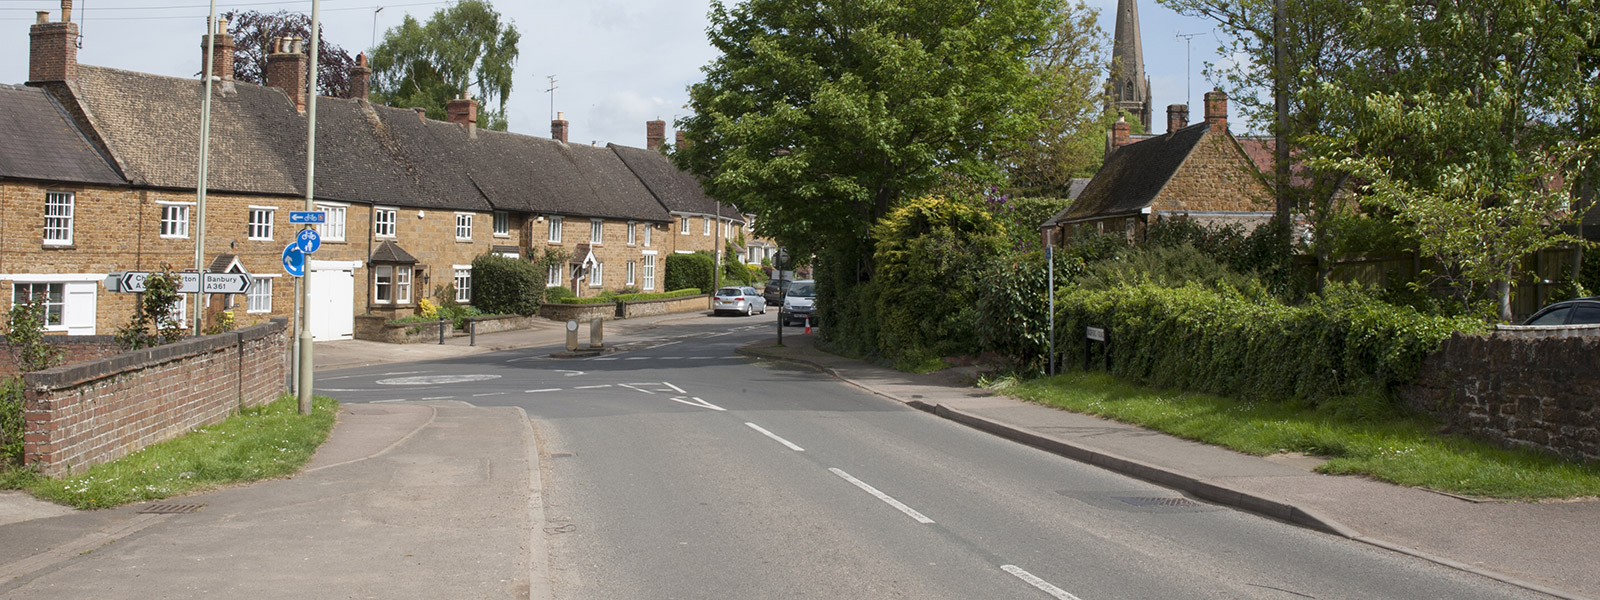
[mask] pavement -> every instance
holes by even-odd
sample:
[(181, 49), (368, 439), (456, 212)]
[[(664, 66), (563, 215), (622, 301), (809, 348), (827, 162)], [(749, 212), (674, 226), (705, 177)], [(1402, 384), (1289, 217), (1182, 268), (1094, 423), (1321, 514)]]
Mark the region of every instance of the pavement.
[[(343, 405), (331, 437), (304, 471), (291, 478), (108, 510), (74, 511), (15, 492), (0, 492), (0, 598), (77, 598), (104, 595), (106, 582), (114, 581), (127, 597), (412, 597), (551, 598), (538, 444), (532, 424), (520, 409), (476, 407), (454, 402)], [(870, 392), (1002, 437), (1173, 488), (1196, 498), (1414, 556), (1561, 598), (1600, 598), (1600, 500), (1528, 503), (1488, 502), (1352, 477), (1317, 474), (1315, 456), (1251, 456), (1100, 418), (1053, 409), (974, 388), (962, 370), (914, 375), (827, 353), (815, 347), (816, 337), (790, 328), (781, 347), (766, 339), (743, 347), (745, 354), (804, 364)], [(453, 357), (498, 350), (561, 344), (566, 335), (561, 323), (542, 322), (530, 329), (447, 339), (445, 344), (394, 345), (354, 340), (316, 343), (315, 370)], [(606, 322), (607, 339), (616, 339), (704, 313)]]

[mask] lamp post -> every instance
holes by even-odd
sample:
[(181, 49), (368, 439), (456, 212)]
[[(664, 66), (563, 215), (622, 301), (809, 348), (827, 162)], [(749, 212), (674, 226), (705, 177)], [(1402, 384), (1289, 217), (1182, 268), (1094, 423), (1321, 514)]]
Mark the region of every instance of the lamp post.
[[(304, 211), (315, 211), (314, 199), (315, 151), (320, 30), (320, 0), (312, 0), (311, 42), (308, 81), (309, 87), (307, 106), (307, 160)], [(297, 394), (300, 414), (310, 414), (312, 409), (313, 357), (312, 337), (307, 323), (309, 314), (311, 268), (309, 256), (306, 261), (306, 269), (300, 289), (300, 313), (297, 323), (299, 344)]]

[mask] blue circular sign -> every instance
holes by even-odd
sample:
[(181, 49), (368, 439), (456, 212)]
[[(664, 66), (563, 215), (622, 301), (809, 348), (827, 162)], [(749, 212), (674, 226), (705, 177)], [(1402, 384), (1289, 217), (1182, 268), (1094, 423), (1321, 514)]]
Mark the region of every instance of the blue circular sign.
[(285, 248), (282, 255), (282, 261), (285, 271), (289, 274), (296, 277), (304, 276), (305, 271), (306, 255), (296, 243), (290, 243)]
[(299, 232), (296, 240), (301, 252), (307, 254), (314, 253), (320, 246), (320, 236), (315, 229), (305, 229)]

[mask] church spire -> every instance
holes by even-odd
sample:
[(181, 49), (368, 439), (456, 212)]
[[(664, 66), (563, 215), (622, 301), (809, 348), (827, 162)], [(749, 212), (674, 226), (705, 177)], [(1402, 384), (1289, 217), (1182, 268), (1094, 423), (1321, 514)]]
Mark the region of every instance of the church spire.
[(1126, 112), (1139, 120), (1146, 132), (1151, 131), (1151, 99), (1149, 81), (1144, 69), (1143, 55), (1136, 0), (1119, 0), (1116, 17), (1113, 50), (1113, 63), (1109, 81), (1111, 93), (1111, 107)]

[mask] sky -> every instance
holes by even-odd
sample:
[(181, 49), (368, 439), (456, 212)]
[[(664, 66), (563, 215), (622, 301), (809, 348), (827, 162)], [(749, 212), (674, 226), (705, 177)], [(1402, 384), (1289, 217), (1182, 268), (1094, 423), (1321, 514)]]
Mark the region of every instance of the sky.
[[(554, 76), (553, 108), (570, 121), (570, 142), (645, 146), (645, 122), (657, 118), (667, 120), (670, 140), (673, 120), (686, 115), (687, 87), (701, 79), (702, 68), (717, 56), (705, 36), (709, 0), (499, 0), (494, 7), (521, 32), (520, 54), (507, 107), (511, 131), (549, 137), (552, 102), (549, 76)], [(79, 63), (179, 77), (192, 77), (200, 68), (207, 0), (76, 0), (72, 20), (79, 22), (82, 39)], [(1191, 121), (1199, 120), (1202, 94), (1211, 87), (1200, 74), (1205, 61), (1220, 61), (1212, 23), (1178, 15), (1151, 0), (1139, 3), (1146, 71), (1151, 81), (1155, 120), (1161, 130), (1165, 107), (1190, 97)], [(365, 50), (387, 29), (398, 25), (407, 13), (421, 22), (450, 3), (417, 0), (322, 0), (321, 17), (326, 39), (354, 54)], [(38, 10), (52, 10), (51, 21), (59, 20), (60, 0), (0, 0), (0, 83), (25, 83), (28, 74), (28, 28)], [(311, 12), (311, 0), (218, 0), (218, 14), (231, 10)], [(1117, 0), (1085, 0), (1100, 11), (1102, 30), (1113, 31)], [(1187, 47), (1177, 34), (1198, 34)], [(1245, 126), (1235, 125), (1235, 133), (1244, 133)]]

